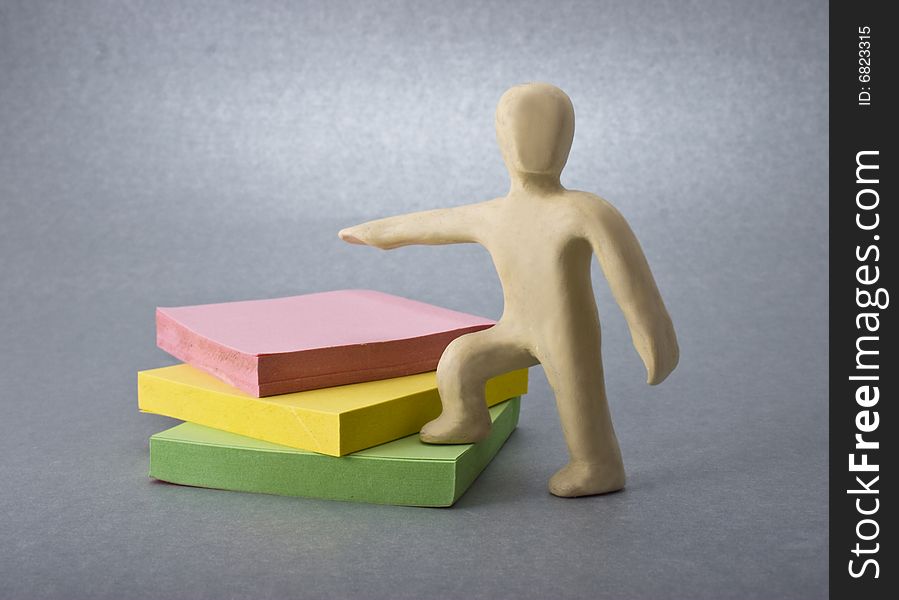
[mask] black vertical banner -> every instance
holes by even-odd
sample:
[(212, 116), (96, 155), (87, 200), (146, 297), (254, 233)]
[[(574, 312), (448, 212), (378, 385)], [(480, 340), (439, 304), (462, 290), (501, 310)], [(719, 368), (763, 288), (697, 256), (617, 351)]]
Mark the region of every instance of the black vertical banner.
[(894, 211), (896, 160), (890, 127), (899, 111), (892, 89), (896, 87), (895, 39), (899, 34), (899, 25), (886, 16), (891, 3), (842, 0), (830, 4), (830, 349), (830, 586), (832, 598), (894, 598), (899, 586), (899, 567), (896, 563), (895, 496), (885, 491), (897, 487), (896, 466), (885, 457), (898, 451), (895, 402), (899, 401), (899, 364), (896, 359), (895, 296), (896, 271), (895, 238), (899, 234)]

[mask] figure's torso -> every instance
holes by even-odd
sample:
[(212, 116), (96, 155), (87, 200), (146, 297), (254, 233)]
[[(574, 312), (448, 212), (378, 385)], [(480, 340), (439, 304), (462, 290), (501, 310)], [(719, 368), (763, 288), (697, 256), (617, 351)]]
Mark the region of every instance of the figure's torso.
[(505, 306), (503, 320), (520, 322), (535, 331), (568, 331), (574, 335), (587, 324), (595, 320), (598, 333), (598, 320), (590, 274), (593, 250), (585, 234), (584, 220), (589, 212), (584, 210), (584, 203), (601, 201), (594, 196), (581, 192), (563, 190), (559, 194), (551, 196), (522, 195), (500, 198), (484, 204), (484, 221), (481, 242), (489, 251), (503, 286)]

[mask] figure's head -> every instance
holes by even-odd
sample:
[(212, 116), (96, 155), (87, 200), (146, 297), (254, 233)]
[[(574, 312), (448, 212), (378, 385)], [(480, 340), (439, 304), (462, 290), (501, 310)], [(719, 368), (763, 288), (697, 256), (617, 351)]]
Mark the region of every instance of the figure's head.
[(574, 134), (574, 110), (570, 98), (560, 89), (547, 83), (529, 83), (515, 86), (506, 91), (500, 99), (496, 113), (496, 129), (499, 146), (508, 169), (513, 173), (549, 175), (559, 175), (567, 160)]

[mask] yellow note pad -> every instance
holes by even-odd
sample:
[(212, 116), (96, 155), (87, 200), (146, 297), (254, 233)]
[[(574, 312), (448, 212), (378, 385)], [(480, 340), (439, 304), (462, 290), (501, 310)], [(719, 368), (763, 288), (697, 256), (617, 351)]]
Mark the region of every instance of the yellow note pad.
[[(423, 425), (440, 414), (441, 408), (436, 382), (436, 371), (395, 378), (259, 398), (249, 395), (187, 364), (138, 372), (139, 407), (141, 411), (163, 415), (273, 443), (334, 456), (341, 456), (403, 437), (418, 432)], [(493, 378), (486, 385), (487, 404), (491, 406), (527, 392), (527, 369), (522, 369)]]

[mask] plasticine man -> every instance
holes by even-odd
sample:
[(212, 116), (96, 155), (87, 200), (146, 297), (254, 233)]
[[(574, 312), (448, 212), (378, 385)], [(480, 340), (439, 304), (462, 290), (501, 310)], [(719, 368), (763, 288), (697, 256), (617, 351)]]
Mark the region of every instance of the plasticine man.
[(489, 434), (491, 423), (484, 396), (486, 380), (502, 373), (541, 364), (552, 387), (571, 461), (551, 478), (548, 489), (557, 496), (572, 497), (612, 492), (624, 488), (625, 474), (604, 388), (599, 320), (591, 282), (590, 266), (594, 252), (629, 325), (633, 343), (647, 368), (649, 385), (662, 382), (678, 364), (679, 352), (674, 328), (640, 245), (624, 218), (611, 204), (594, 194), (562, 188), (559, 177), (568, 157), (574, 130), (574, 110), (564, 91), (543, 82), (512, 87), (501, 97), (496, 114), (497, 139), (512, 182), (507, 196), (466, 206), (420, 212), (378, 220), (342, 230), (339, 237), (348, 242), (388, 249), (411, 244), (479, 243), (489, 251), (503, 287), (504, 312), (495, 327), (456, 338), (444, 351), (436, 371), (443, 413), (420, 430), (423, 442), (445, 444), (478, 442)]

